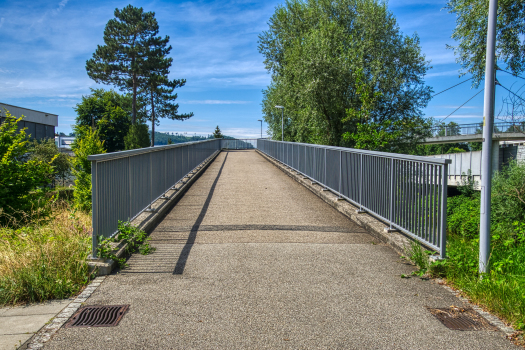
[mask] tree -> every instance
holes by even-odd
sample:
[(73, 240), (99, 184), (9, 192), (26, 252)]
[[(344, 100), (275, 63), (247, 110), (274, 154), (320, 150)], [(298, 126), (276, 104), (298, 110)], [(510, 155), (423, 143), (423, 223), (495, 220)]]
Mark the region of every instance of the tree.
[(84, 126), (80, 127), (83, 137), (76, 140), (72, 147), (75, 156), (73, 159), (73, 173), (76, 177), (75, 181), (74, 198), (74, 203), (77, 208), (86, 212), (91, 210), (92, 199), (91, 172), (91, 162), (86, 158), (90, 155), (106, 153), (103, 144), (98, 135), (98, 132), (90, 127)]
[(118, 86), (123, 90), (132, 91), (132, 124), (136, 124), (137, 118), (137, 91), (146, 72), (143, 64), (146, 59), (148, 47), (163, 39), (157, 36), (159, 28), (154, 12), (144, 12), (142, 8), (137, 8), (129, 5), (121, 10), (115, 9), (115, 18), (108, 21), (104, 31), (104, 46), (98, 46), (92, 58), (86, 62), (86, 69), (89, 76), (98, 83), (111, 84)]
[(107, 91), (102, 89), (91, 89), (91, 95), (87, 96), (82, 96), (81, 102), (77, 104), (74, 109), (77, 114), (75, 132), (81, 139), (83, 136), (79, 130), (86, 130), (83, 126), (95, 127), (98, 131), (98, 135), (103, 142), (107, 152), (113, 152), (125, 149), (124, 137), (128, 134), (131, 123), (132, 101), (132, 96), (128, 94), (121, 95), (112, 90)]
[[(485, 71), (485, 63), (489, 0), (449, 0), (445, 8), (456, 15), (456, 27), (451, 37), (460, 43), (456, 46), (448, 46), (457, 56), (456, 61), (461, 64), (464, 70), (463, 74), (469, 73), (473, 74), (473, 86), (477, 88), (484, 79)], [(525, 1), (499, 0), (496, 30), (496, 59), (505, 62), (508, 70), (517, 75), (525, 71), (525, 42), (522, 38), (525, 34)]]
[(124, 141), (125, 145), (125, 149), (128, 150), (147, 147), (150, 145), (150, 138), (147, 125), (143, 123), (139, 123), (130, 126), (128, 134), (125, 136)]
[(272, 83), (263, 93), (263, 113), (271, 135), (275, 137), (281, 133), (281, 112), (273, 106), (280, 105), (285, 107), (284, 135), (286, 140), (354, 147), (357, 141), (352, 135), (359, 132), (359, 125), (367, 124), (385, 131), (403, 121), (411, 120), (413, 126), (423, 123), (422, 110), (430, 99), (431, 89), (424, 84), (423, 77), (429, 67), (421, 50), (418, 35), (406, 36), (401, 33), (394, 17), (384, 2), (377, 0), (343, 0), (339, 1), (321, 0), (288, 0), (283, 6), (279, 6), (269, 21), (269, 29), (259, 36), (259, 51), (264, 55), (266, 68), (272, 75)]
[(168, 118), (174, 120), (184, 120), (193, 116), (193, 113), (183, 114), (178, 114), (178, 109), (179, 105), (173, 102), (177, 99), (177, 94), (173, 94), (174, 89), (185, 85), (186, 79), (179, 79), (169, 80), (168, 75), (173, 59), (166, 56), (171, 52), (171, 46), (168, 46), (169, 36), (164, 39), (160, 39), (152, 43), (147, 49), (147, 59), (145, 62), (145, 71), (147, 72), (144, 85), (141, 92), (145, 101), (148, 101), (150, 108), (150, 117), (152, 125), (151, 140), (151, 147), (154, 147), (155, 141), (155, 125), (159, 123), (159, 118)]
[(67, 177), (71, 174), (71, 157), (66, 153), (60, 152), (53, 139), (45, 139), (43, 140), (34, 140), (32, 141), (28, 150), (30, 154), (29, 159), (31, 160), (44, 162), (49, 164), (53, 167), (53, 171), (50, 175), (49, 182), (53, 180), (61, 180), (63, 183)]
[(46, 198), (47, 186), (53, 173), (52, 162), (54, 158), (49, 162), (38, 159), (27, 159), (28, 147), (28, 140), (26, 136), (25, 128), (17, 132), (17, 124), (22, 118), (16, 119), (6, 111), (4, 120), (0, 125), (0, 223), (7, 223), (23, 225), (27, 219), (31, 219), (33, 213), (40, 217), (49, 214), (47, 203), (50, 199)]
[(223, 138), (223, 136), (220, 129), (218, 125), (217, 125), (212, 136), (215, 138)]

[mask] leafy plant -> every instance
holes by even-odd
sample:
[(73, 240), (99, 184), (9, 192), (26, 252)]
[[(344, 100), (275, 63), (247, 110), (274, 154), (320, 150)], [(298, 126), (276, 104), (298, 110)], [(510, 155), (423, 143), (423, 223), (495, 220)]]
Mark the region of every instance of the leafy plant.
[(0, 125), (0, 223), (11, 222), (18, 225), (26, 223), (25, 219), (29, 216), (45, 217), (50, 213), (48, 204), (52, 199), (46, 198), (47, 188), (53, 173), (52, 163), (57, 157), (53, 157), (48, 161), (37, 159), (25, 159), (29, 149), (25, 129), (17, 131), (17, 124), (23, 118), (15, 119), (6, 110), (6, 118)]
[(71, 157), (66, 153), (60, 152), (53, 139), (45, 139), (43, 140), (33, 140), (29, 145), (30, 160), (40, 161), (49, 163), (53, 166), (53, 171), (50, 180), (59, 180), (64, 181), (71, 173)]
[(407, 253), (407, 255), (412, 262), (418, 267), (418, 271), (415, 271), (411, 274), (416, 275), (421, 277), (427, 274), (430, 266), (429, 260), (429, 256), (433, 252), (426, 250), (424, 250), (420, 243), (414, 240), (410, 242), (410, 247)]
[(477, 185), (477, 183), (474, 179), (471, 169), (468, 169), (468, 170), (467, 174), (463, 173), (462, 172), (460, 185), (456, 186), (458, 190), (463, 196), (471, 198), (477, 193), (476, 189)]
[(75, 181), (74, 200), (75, 206), (80, 209), (87, 212), (91, 210), (92, 195), (91, 190), (91, 162), (86, 158), (90, 155), (105, 153), (105, 150), (103, 146), (103, 141), (100, 140), (96, 131), (94, 131), (89, 127), (83, 126), (85, 127), (79, 127), (82, 131), (83, 137), (75, 139), (72, 149), (76, 156), (73, 160), (73, 173), (76, 177)]
[(138, 251), (143, 255), (149, 255), (157, 249), (149, 245), (149, 238), (145, 232), (134, 226), (129, 222), (118, 221), (118, 232), (113, 238), (104, 238), (99, 236), (98, 252), (100, 257), (113, 260), (118, 263), (119, 267), (123, 268), (127, 266), (125, 262), (126, 258), (125, 257), (119, 258), (115, 255), (115, 249), (112, 243), (119, 242), (126, 244), (125, 256)]
[(150, 137), (148, 131), (148, 126), (145, 124), (139, 123), (135, 125), (131, 125), (127, 134), (124, 139), (125, 149), (128, 150), (147, 147), (150, 145)]

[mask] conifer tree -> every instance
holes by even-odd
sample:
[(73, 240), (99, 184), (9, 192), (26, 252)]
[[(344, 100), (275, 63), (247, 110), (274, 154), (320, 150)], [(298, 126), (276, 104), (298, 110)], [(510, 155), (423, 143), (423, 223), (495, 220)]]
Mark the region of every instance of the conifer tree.
[(104, 46), (98, 46), (92, 58), (86, 62), (86, 69), (89, 77), (99, 83), (116, 85), (123, 90), (132, 91), (132, 124), (135, 125), (137, 120), (137, 92), (144, 80), (144, 76), (148, 73), (145, 69), (144, 63), (147, 58), (148, 48), (168, 40), (158, 36), (159, 27), (154, 12), (146, 12), (141, 8), (129, 5), (121, 10), (115, 9), (115, 18), (108, 21), (104, 31)]

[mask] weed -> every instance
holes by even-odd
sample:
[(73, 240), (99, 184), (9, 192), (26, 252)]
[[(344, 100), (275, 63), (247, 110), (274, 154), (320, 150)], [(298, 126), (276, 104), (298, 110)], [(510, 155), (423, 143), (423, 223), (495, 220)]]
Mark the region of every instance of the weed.
[(407, 253), (410, 260), (418, 267), (418, 271), (413, 271), (412, 275), (422, 276), (426, 275), (429, 269), (430, 265), (429, 260), (429, 255), (433, 253), (430, 251), (424, 250), (420, 243), (416, 241), (411, 241), (410, 249)]
[(149, 238), (145, 232), (134, 226), (131, 223), (119, 221), (118, 224), (118, 233), (112, 238), (103, 238), (99, 235), (99, 244), (98, 246), (99, 256), (106, 259), (111, 259), (118, 263), (119, 267), (123, 268), (127, 266), (125, 262), (126, 258), (125, 257), (119, 258), (115, 255), (114, 248), (112, 243), (117, 242), (122, 242), (127, 245), (126, 247), (125, 256), (138, 251), (143, 255), (149, 255), (157, 249), (149, 245)]

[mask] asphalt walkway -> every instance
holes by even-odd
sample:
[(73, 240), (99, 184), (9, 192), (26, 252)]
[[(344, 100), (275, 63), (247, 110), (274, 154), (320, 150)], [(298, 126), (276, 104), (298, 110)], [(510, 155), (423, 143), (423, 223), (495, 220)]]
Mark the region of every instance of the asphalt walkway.
[(413, 272), (413, 267), (405, 264), (391, 248), (377, 242), (360, 227), (335, 210), (253, 151), (229, 151), (220, 155), (151, 234), (151, 242), (158, 250), (147, 257), (137, 254), (128, 259), (129, 268), (106, 278), (85, 304), (130, 305), (130, 309), (117, 327), (62, 329), (46, 344), (45, 349), (241, 349), (246, 348), (289, 349), (517, 349), (498, 331), (449, 331), (425, 307), (462, 306), (461, 301), (439, 285), (416, 278), (402, 279), (399, 275)]

